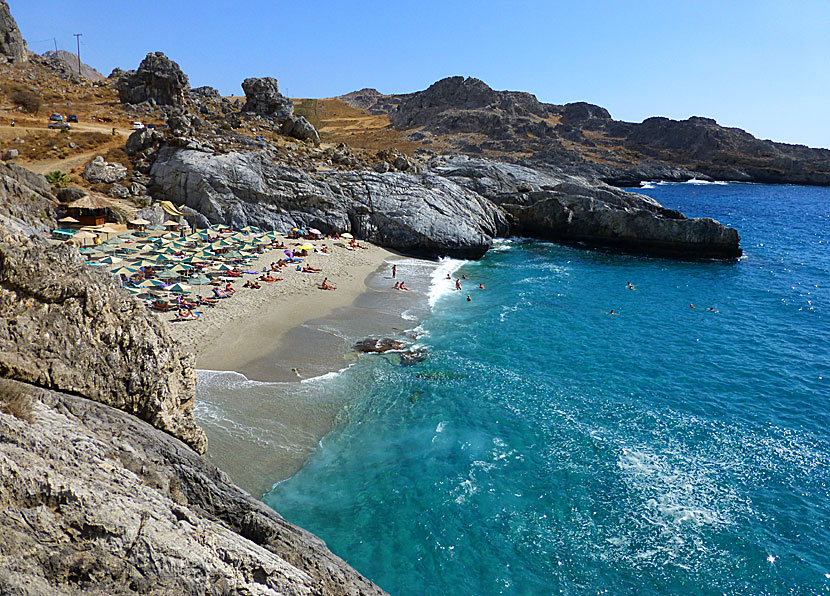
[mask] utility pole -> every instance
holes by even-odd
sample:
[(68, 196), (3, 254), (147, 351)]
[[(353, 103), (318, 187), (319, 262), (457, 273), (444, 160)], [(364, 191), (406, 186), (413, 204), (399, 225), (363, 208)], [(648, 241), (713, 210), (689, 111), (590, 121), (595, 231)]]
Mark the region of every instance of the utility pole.
[(54, 45), (55, 47), (55, 52), (57, 56), (58, 50), (57, 44), (56, 42), (56, 38), (53, 38)]
[(82, 34), (73, 34), (76, 38), (77, 42), (77, 46), (78, 66), (79, 76), (81, 76), (81, 68), (80, 47), (80, 36), (82, 36)]

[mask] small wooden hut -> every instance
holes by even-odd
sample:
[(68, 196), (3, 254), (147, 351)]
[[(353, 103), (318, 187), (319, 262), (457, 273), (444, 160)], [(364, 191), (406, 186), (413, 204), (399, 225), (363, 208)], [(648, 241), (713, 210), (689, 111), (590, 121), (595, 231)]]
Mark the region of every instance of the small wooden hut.
[(75, 218), (84, 226), (99, 226), (105, 223), (108, 208), (112, 206), (111, 202), (103, 196), (95, 194), (90, 194), (69, 204), (67, 207)]

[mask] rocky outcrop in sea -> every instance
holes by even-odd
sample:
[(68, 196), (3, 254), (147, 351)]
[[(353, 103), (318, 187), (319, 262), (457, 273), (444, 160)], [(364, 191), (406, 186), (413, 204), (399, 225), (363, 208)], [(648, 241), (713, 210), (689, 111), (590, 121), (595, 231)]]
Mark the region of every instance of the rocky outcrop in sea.
[(328, 233), (347, 231), (383, 246), (416, 256), (476, 258), (485, 253), (496, 236), (527, 235), (565, 242), (575, 242), (641, 253), (689, 258), (732, 258), (740, 255), (738, 232), (709, 219), (688, 219), (678, 212), (666, 209), (649, 198), (551, 168), (544, 169), (461, 155), (433, 157), (418, 173), (366, 170), (307, 172), (279, 163), (267, 150), (219, 154), (167, 146), (154, 155), (150, 186), (155, 196), (192, 208), (211, 222), (241, 227), (252, 225), (279, 230), (314, 227)]

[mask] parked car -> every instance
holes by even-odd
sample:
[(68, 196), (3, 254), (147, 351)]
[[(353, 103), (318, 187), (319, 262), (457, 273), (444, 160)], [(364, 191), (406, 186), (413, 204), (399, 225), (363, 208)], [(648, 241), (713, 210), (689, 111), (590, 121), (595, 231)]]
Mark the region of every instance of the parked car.
[(133, 122), (132, 125), (132, 129), (135, 130), (141, 130), (145, 128), (144, 124), (143, 124), (140, 122)]
[(58, 121), (60, 122), (51, 122), (48, 126), (49, 129), (56, 129), (67, 130), (71, 129), (71, 124), (67, 122)]
[(76, 123), (78, 122), (78, 118), (77, 115), (73, 114), (70, 114), (67, 119), (68, 122), (72, 123)]
[(50, 121), (62, 122), (63, 120), (63, 116), (58, 113), (54, 113), (50, 115)]

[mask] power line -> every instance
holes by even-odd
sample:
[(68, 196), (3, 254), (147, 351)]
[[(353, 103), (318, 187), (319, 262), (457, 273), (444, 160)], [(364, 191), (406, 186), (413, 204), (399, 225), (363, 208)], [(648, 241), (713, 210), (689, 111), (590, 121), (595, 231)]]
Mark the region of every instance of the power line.
[(78, 73), (80, 77), (81, 75), (81, 68), (80, 47), (80, 37), (84, 34), (79, 34), (75, 33), (77, 34), (73, 34), (76, 38), (77, 42), (77, 46), (78, 68)]

